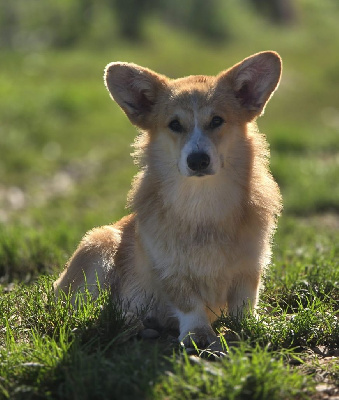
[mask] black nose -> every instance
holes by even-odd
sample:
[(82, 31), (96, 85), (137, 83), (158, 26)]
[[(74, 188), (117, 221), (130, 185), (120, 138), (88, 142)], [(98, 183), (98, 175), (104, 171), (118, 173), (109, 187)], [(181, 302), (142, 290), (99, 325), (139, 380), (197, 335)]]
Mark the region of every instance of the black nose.
[(191, 170), (196, 172), (206, 170), (210, 163), (210, 158), (207, 153), (199, 152), (195, 152), (190, 154), (187, 158), (187, 164), (188, 166)]

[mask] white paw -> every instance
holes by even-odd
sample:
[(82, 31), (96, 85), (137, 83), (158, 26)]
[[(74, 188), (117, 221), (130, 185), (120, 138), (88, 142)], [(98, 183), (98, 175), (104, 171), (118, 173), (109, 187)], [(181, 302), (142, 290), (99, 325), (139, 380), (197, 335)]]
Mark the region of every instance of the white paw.
[(200, 349), (204, 349), (205, 348), (218, 339), (210, 325), (198, 327), (182, 333), (180, 333), (179, 340), (183, 343), (185, 347), (196, 347)]

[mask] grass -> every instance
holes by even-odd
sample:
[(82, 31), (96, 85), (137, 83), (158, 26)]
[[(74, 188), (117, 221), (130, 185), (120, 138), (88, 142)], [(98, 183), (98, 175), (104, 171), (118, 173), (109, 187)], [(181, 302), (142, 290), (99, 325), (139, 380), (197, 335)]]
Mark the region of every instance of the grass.
[(293, 374), (288, 366), (286, 368), (286, 360), (290, 357), (288, 352), (277, 354), (257, 346), (253, 348), (243, 344), (238, 348), (232, 351), (228, 357), (224, 359), (217, 365), (199, 358), (189, 357), (184, 353), (183, 359), (179, 362), (173, 357), (174, 368), (172, 372), (168, 371), (167, 376), (155, 388), (155, 398), (163, 398), (167, 395), (170, 399), (194, 398), (207, 399), (213, 392), (213, 398), (246, 399), (273, 399), (292, 398), (296, 396), (303, 398), (309, 382), (307, 378), (300, 375)]
[[(231, 37), (227, 43), (212, 44), (163, 26), (155, 19), (150, 20), (145, 33), (147, 41), (136, 44), (128, 44), (114, 38), (114, 47), (98, 30), (90, 42), (70, 51), (50, 49), (2, 53), (0, 89), (0, 398), (9, 399), (129, 399), (133, 398), (168, 399), (218, 398), (223, 399), (318, 399), (338, 391), (339, 303), (339, 277), (338, 104), (338, 55), (339, 33), (334, 2), (327, 0), (323, 2), (300, 0), (298, 24), (287, 28), (271, 26), (249, 12), (243, 2), (226, 6)], [(52, 291), (52, 282), (87, 229), (116, 220), (126, 213), (125, 200), (135, 168), (129, 156), (135, 131), (105, 91), (101, 77), (104, 65), (113, 60), (133, 61), (174, 77), (186, 74), (216, 73), (252, 53), (272, 48), (280, 52), (284, 61), (283, 80), (259, 125), (271, 144), (273, 173), (282, 189), (285, 209), (275, 238), (273, 263), (266, 275), (257, 318), (248, 315), (242, 322), (223, 315), (215, 327), (222, 331), (233, 331), (241, 340), (225, 357), (214, 361), (186, 353), (164, 333), (158, 341), (141, 340), (134, 336), (134, 327), (126, 324), (118, 306), (110, 302), (108, 293), (103, 292), (97, 301), (79, 299), (81, 306), (75, 312), (67, 296), (55, 302)], [(327, 386), (325, 392), (320, 391), (319, 384)]]

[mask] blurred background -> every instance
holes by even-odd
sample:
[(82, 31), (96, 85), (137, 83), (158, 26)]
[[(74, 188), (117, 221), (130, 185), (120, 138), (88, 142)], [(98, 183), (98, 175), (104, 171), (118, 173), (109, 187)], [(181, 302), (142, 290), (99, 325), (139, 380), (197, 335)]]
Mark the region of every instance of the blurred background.
[(0, 0), (0, 281), (9, 281), (15, 277), (30, 279), (31, 274), (61, 267), (84, 232), (94, 226), (111, 222), (125, 214), (126, 196), (136, 169), (130, 156), (132, 141), (137, 133), (119, 108), (110, 99), (102, 81), (104, 65), (112, 61), (130, 61), (148, 67), (173, 78), (193, 74), (215, 74), (254, 53), (264, 50), (277, 50), (284, 60), (283, 78), (279, 89), (268, 106), (264, 117), (258, 120), (260, 130), (267, 135), (272, 154), (271, 163), (272, 171), (282, 190), (284, 198), (284, 215), (296, 218), (317, 218), (326, 224), (339, 227), (339, 2), (335, 0), (117, 0), (14, 0)]

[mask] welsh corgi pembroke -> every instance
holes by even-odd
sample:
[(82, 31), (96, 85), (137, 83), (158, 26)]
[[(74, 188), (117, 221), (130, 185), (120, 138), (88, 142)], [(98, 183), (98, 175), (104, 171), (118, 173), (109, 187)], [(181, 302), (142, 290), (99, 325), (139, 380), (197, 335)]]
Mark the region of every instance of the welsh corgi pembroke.
[[(85, 284), (95, 297), (98, 293), (98, 287), (110, 287), (113, 298), (119, 301), (127, 314), (140, 315), (145, 327), (150, 320), (165, 328), (177, 326), (180, 340), (188, 347), (193, 339), (198, 347), (205, 347), (217, 339), (211, 324), (220, 314), (220, 310), (239, 316), (256, 307), (262, 274), (270, 261), (272, 236), (282, 207), (280, 191), (269, 170), (269, 149), (264, 135), (259, 133), (255, 121), (264, 112), (264, 108), (279, 84), (282, 66), (280, 56), (275, 52), (267, 51), (255, 54), (215, 76), (190, 76), (178, 79), (170, 79), (151, 70), (132, 63), (114, 62), (107, 65), (104, 76), (105, 83), (110, 95), (140, 132), (135, 141), (135, 159), (141, 169), (133, 181), (128, 200), (132, 213), (114, 224), (93, 229), (86, 234), (60, 276), (54, 284), (55, 292), (83, 290)], [(142, 316), (141, 309), (148, 310)]]

